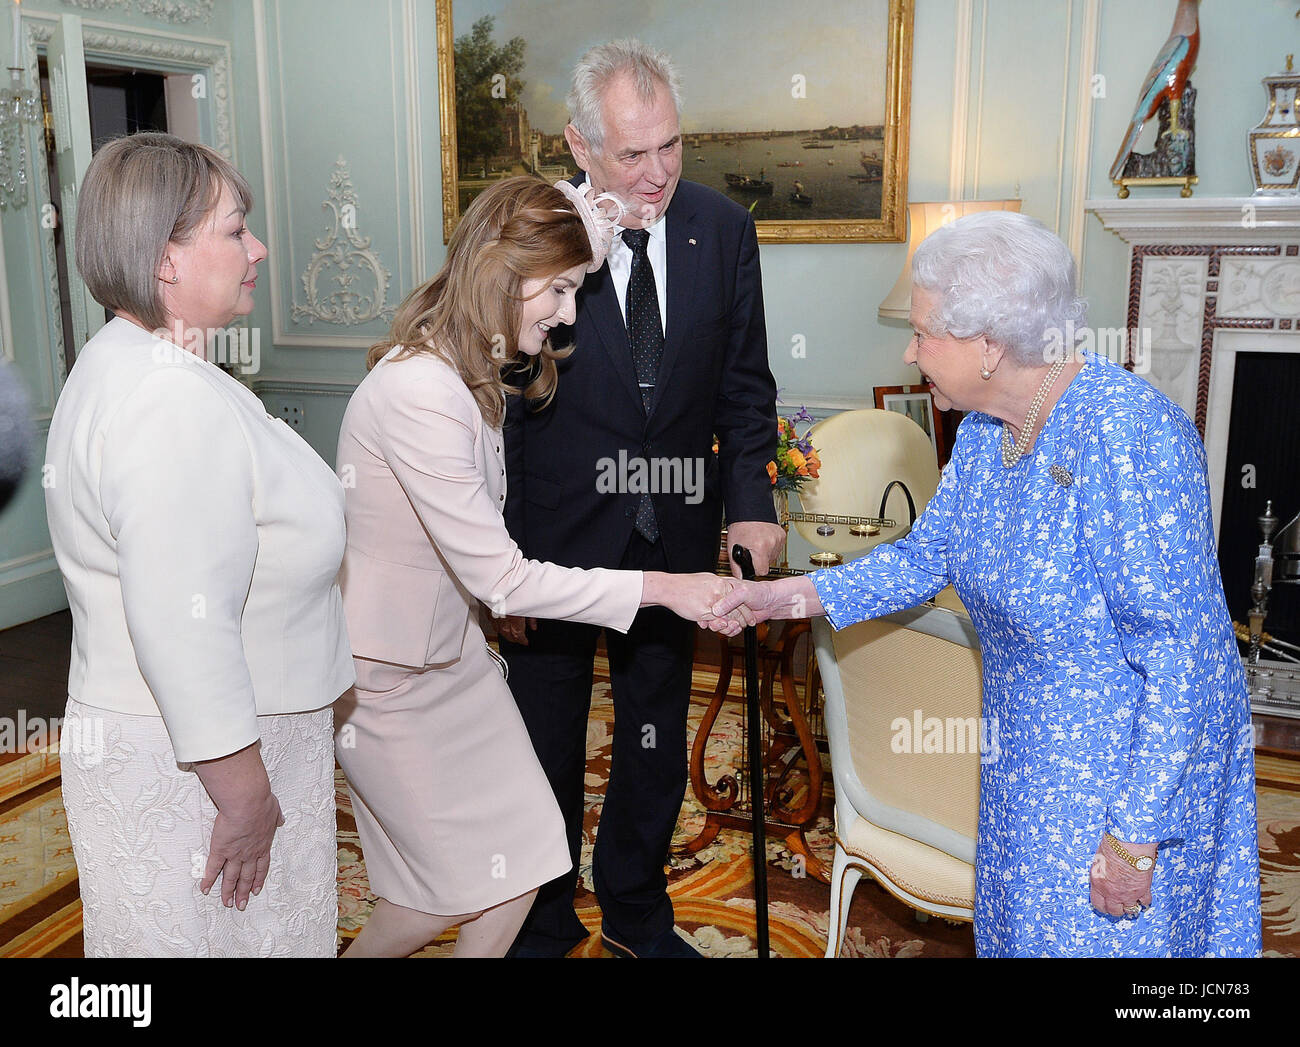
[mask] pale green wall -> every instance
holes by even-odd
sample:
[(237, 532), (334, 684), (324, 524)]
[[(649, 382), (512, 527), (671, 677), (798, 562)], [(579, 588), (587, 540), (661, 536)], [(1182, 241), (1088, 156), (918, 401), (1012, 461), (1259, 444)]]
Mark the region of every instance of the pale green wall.
[[(94, 21), (229, 42), (236, 161), (254, 187), (258, 204), (250, 223), (275, 252), (264, 268), (251, 324), (262, 334), (262, 369), (253, 383), (273, 411), (283, 400), (303, 403), (305, 437), (331, 462), (348, 389), (363, 374), (363, 344), (383, 332), (382, 321), (348, 329), (317, 321), (293, 322), (291, 305), (304, 300), (302, 274), (328, 221), (322, 206), (337, 157), (346, 157), (358, 199), (358, 230), (392, 274), (392, 301), (438, 269), (443, 255), (434, 0), (217, 0), (208, 21), (174, 26), (130, 12), (130, 5), (92, 12), (50, 0), (26, 0), (25, 11), (75, 11)], [(1081, 210), (1081, 200), (1112, 194), (1106, 174), (1147, 67), (1166, 37), (1175, 0), (917, 0), (913, 62), (909, 199), (1024, 197), (1024, 208), (1080, 247), (1084, 287), (1097, 325), (1123, 326), (1126, 254), (1122, 243)], [(877, 322), (876, 306), (893, 285), (905, 254), (902, 244), (765, 246), (762, 257), (772, 367), (787, 403), (814, 402), (817, 413), (867, 403), (875, 385), (904, 383), (916, 375), (901, 364), (905, 328)], [(1249, 194), (1243, 136), (1264, 112), (1260, 77), (1280, 68), (1287, 50), (1300, 51), (1295, 0), (1207, 0), (1202, 5), (1202, 49), (1197, 71), (1199, 197)], [(43, 292), (33, 208), (1, 217), (16, 359), (47, 425), (57, 387), (40, 299)], [(0, 626), (43, 614), (63, 601), (52, 567), (38, 481), (32, 480), (0, 523)], [(796, 333), (806, 339), (807, 357), (795, 360), (789, 349)], [(1104, 75), (1104, 95), (1091, 98), (1091, 73)], [(0, 18), (0, 50), (8, 52), (8, 21)], [(325, 339), (353, 337), (353, 347), (329, 347)], [(271, 283), (275, 282), (281, 305), (272, 316)], [(267, 153), (274, 176), (267, 196)], [(955, 92), (955, 69), (967, 72)], [(1082, 68), (1090, 45), (1096, 60)]]

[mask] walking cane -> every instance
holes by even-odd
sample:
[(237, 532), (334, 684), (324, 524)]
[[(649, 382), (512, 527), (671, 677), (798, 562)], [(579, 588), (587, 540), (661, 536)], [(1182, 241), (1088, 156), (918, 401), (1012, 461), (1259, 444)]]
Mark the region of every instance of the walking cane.
[[(749, 782), (751, 795), (751, 823), (757, 950), (758, 959), (769, 959), (769, 935), (765, 823), (765, 784), (762, 763), (761, 728), (759, 700), (758, 640), (756, 627), (747, 627), (744, 631), (748, 741)], [(740, 566), (743, 580), (753, 581), (756, 577), (751, 552), (737, 543), (732, 550), (733, 559)]]

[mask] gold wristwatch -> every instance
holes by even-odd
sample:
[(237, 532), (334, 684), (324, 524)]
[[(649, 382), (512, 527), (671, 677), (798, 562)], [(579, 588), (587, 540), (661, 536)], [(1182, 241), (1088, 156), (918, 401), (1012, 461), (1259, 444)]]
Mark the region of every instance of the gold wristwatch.
[(1135, 856), (1122, 846), (1111, 834), (1107, 833), (1105, 837), (1111, 848), (1118, 856), (1135, 869), (1142, 872), (1150, 871), (1155, 863), (1154, 858), (1149, 856)]

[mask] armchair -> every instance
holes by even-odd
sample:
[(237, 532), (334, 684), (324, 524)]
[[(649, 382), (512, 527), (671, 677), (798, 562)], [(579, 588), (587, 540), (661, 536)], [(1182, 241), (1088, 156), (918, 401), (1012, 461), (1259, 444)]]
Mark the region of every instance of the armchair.
[(996, 757), (996, 731), (990, 736), (981, 720), (981, 662), (975, 629), (964, 612), (926, 605), (835, 631), (823, 617), (813, 620), (812, 632), (825, 693), (825, 716), (835, 794), (836, 842), (831, 882), (827, 959), (839, 955), (853, 890), (864, 871), (874, 877), (884, 889), (921, 913), (968, 921), (973, 919), (980, 760)]

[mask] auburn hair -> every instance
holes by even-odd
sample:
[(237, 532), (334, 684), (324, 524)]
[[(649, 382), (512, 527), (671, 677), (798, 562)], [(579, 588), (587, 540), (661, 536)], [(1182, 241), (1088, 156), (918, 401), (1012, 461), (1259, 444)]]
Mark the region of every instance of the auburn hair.
[(563, 193), (539, 178), (524, 175), (503, 179), (482, 192), (465, 212), (450, 241), (446, 261), (437, 275), (408, 295), (398, 309), (388, 336), (369, 349), (366, 368), (371, 369), (396, 346), (395, 361), (420, 353), (435, 353), (455, 368), (475, 398), (485, 420), (495, 428), (503, 421), (506, 396), (520, 392), (504, 380), (510, 370), (522, 370), (526, 380), (522, 395), (540, 407), (550, 402), (557, 385), (556, 361), (570, 354), (572, 347), (555, 350), (547, 338), (537, 359), (521, 360), (518, 348), (524, 280), (550, 279), (593, 259), (591, 244), (581, 219)]

